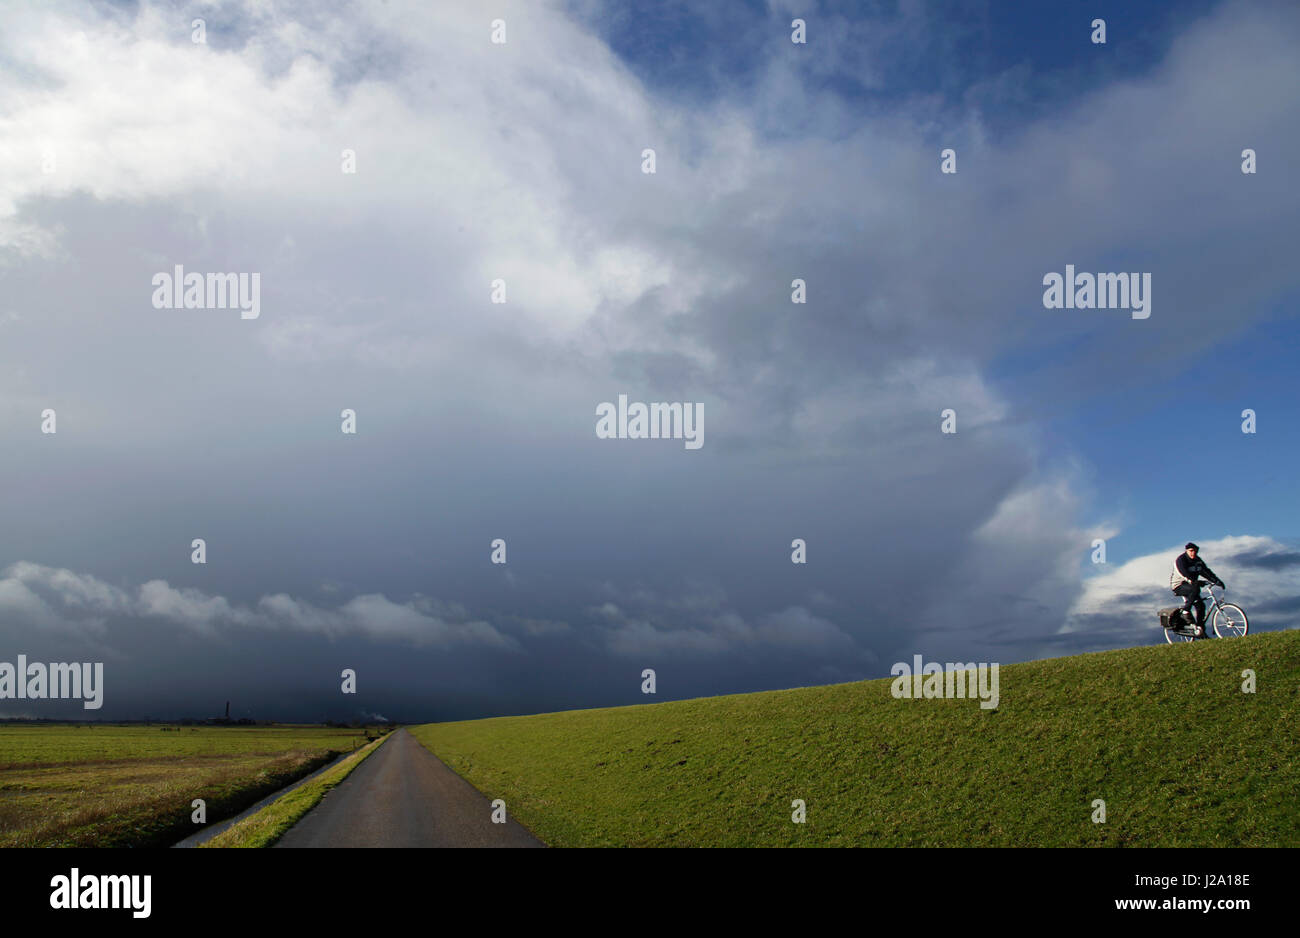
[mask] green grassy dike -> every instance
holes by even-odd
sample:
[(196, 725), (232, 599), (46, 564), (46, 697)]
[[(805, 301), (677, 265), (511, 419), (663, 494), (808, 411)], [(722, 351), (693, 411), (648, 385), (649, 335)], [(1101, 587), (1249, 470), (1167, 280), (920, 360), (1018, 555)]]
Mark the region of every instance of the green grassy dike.
[[(1001, 666), (999, 707), (984, 711), (977, 700), (893, 699), (890, 679), (624, 707), (409, 727), (418, 740), (490, 798), (504, 798), (511, 815), (553, 846), (1300, 846), (1300, 630), (1221, 640), (1133, 648)], [(792, 823), (792, 800), (806, 801), (807, 823)], [(1242, 693), (1244, 669), (1255, 671), (1256, 693)], [(1093, 823), (1095, 799), (1105, 800), (1106, 822)]]
[(222, 847), (245, 848), (269, 847), (323, 799), (326, 793), (338, 785), (371, 754), (393, 734), (386, 733), (378, 739), (366, 745), (311, 781), (295, 789), (197, 847)]

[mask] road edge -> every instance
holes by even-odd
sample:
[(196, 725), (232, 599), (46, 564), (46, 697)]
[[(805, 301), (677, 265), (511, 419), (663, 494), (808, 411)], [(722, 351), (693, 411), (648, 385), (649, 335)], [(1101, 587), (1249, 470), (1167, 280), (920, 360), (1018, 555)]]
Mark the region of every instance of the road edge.
[(324, 798), (326, 794), (340, 783), (381, 745), (398, 731), (388, 733), (337, 763), (306, 784), (293, 788), (255, 813), (245, 818), (209, 840), (196, 845), (196, 849), (213, 847), (220, 848), (258, 848), (271, 846)]

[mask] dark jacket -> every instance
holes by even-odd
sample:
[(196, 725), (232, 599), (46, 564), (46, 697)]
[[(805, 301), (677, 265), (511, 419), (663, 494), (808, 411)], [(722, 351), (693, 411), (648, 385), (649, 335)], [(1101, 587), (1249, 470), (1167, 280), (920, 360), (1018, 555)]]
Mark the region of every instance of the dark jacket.
[(1171, 576), (1170, 586), (1173, 590), (1185, 582), (1199, 583), (1198, 577), (1216, 585), (1222, 585), (1222, 582), (1199, 557), (1199, 553), (1195, 560), (1188, 557), (1185, 551), (1177, 556)]

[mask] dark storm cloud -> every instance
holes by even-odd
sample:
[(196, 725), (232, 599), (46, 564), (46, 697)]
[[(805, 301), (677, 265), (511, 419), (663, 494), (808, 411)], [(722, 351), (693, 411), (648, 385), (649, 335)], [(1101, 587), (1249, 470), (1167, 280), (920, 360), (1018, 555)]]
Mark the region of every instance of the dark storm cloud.
[[(1133, 627), (1069, 602), (1085, 591), (1077, 568), (1093, 537), (1085, 472), (1045, 463), (1031, 417), (1091, 393), (1123, 393), (1152, 360), (1172, 362), (1202, 348), (1213, 310), (1229, 302), (1246, 323), (1262, 300), (1297, 284), (1284, 255), (1299, 196), (1284, 172), (1242, 182), (1235, 161), (1243, 139), (1269, 153), (1296, 152), (1298, 103), (1285, 89), (1299, 27), (1294, 10), (1235, 6), (1189, 29), (1150, 77), (1084, 94), (1068, 108), (1005, 139), (987, 140), (976, 115), (951, 126), (922, 126), (903, 103), (863, 121), (773, 59), (753, 100), (709, 101), (690, 108), (656, 102), (595, 39), (544, 7), (506, 4), (512, 42), (494, 49), (478, 14), (390, 2), (295, 18), (235, 4), (219, 7), (211, 47), (193, 45), (179, 7), (146, 5), (113, 15), (128, 37), (70, 7), (23, 7), (1, 40), (11, 80), (0, 84), (0, 111), (25, 123), (3, 125), (14, 171), (0, 176), (0, 431), (6, 446), (0, 469), (0, 606), (5, 646), (70, 660), (99, 654), (109, 670), (105, 716), (204, 714), (232, 697), (257, 714), (309, 719), (367, 711), (412, 720), (638, 702), (641, 669), (657, 667), (661, 698), (879, 677), (910, 655), (1013, 660), (1061, 648), (1133, 643)], [(1041, 276), (1068, 263), (1103, 271), (1113, 263), (1157, 271), (1153, 321), (1141, 325), (1116, 312), (1043, 310)], [(595, 406), (622, 393), (644, 401), (702, 401), (707, 444), (595, 439)], [(264, 312), (153, 309), (149, 278), (179, 262), (194, 271), (260, 271)], [(1009, 391), (991, 374), (1000, 355), (1050, 349), (1051, 366)], [(757, 115), (807, 104), (805, 135), (775, 137)], [(939, 138), (960, 150), (958, 176), (937, 174)], [(356, 701), (337, 691), (342, 667), (359, 673)], [(659, 174), (639, 173), (644, 146), (657, 148)], [(944, 408), (958, 409), (958, 434), (938, 433)], [(790, 563), (792, 538), (808, 541), (809, 564)], [(192, 538), (208, 541), (208, 564), (190, 564)], [(807, 280), (809, 303), (789, 303), (793, 278)], [(58, 411), (58, 434), (38, 432), (43, 409)], [(358, 412), (357, 435), (340, 433), (341, 409)], [(509, 563), (492, 565), (489, 543), (506, 539)], [(1138, 604), (1143, 588), (1127, 582), (1117, 605)], [(489, 302), (494, 278), (508, 282), (509, 302)], [(357, 174), (339, 172), (343, 149), (356, 151)], [(46, 148), (58, 156), (55, 173), (39, 170)]]
[(1284, 551), (1269, 552), (1261, 551), (1236, 555), (1232, 561), (1239, 565), (1269, 570), (1279, 570), (1300, 565), (1300, 551)]

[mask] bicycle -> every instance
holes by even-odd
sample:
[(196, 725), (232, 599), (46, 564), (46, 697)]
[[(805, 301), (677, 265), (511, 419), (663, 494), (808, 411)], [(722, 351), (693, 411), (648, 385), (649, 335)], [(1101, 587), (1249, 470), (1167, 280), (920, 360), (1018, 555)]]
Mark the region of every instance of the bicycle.
[[(1209, 599), (1212, 609), (1209, 619), (1217, 638), (1241, 637), (1247, 635), (1248, 621), (1245, 611), (1236, 604), (1223, 602), (1213, 593), (1213, 584), (1205, 583), (1201, 588), (1209, 590)], [(1194, 626), (1190, 624), (1164, 630), (1166, 639), (1171, 645), (1177, 641), (1193, 641), (1198, 637)], [(1222, 588), (1226, 594), (1226, 587)]]

